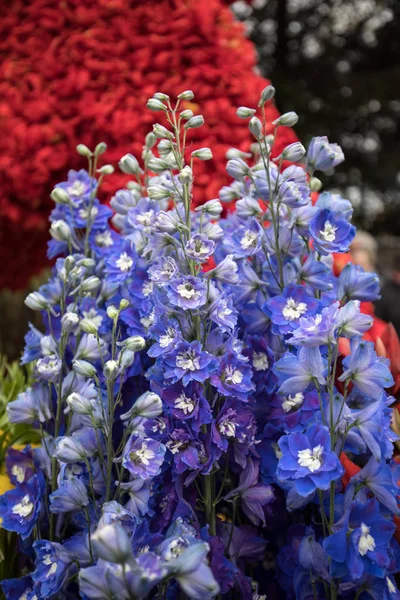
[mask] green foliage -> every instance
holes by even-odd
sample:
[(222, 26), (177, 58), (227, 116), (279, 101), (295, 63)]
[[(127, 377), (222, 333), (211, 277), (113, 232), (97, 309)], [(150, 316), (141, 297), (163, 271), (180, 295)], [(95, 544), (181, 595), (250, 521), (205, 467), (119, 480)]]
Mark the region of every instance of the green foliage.
[(40, 442), (40, 437), (37, 431), (26, 425), (22, 424), (16, 425), (9, 423), (7, 413), (7, 404), (12, 401), (31, 384), (32, 368), (28, 366), (21, 367), (17, 361), (7, 364), (6, 357), (0, 357), (0, 466), (3, 464), (8, 447), (13, 445)]

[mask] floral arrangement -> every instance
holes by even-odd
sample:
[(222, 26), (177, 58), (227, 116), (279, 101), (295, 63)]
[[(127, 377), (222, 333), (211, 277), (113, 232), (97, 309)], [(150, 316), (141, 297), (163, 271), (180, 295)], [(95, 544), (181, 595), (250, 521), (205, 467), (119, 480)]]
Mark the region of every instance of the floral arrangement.
[[(79, 157), (74, 155), (74, 148), (82, 138), (89, 146), (104, 138), (107, 144), (109, 160), (116, 162), (128, 149), (139, 155), (141, 141), (151, 127), (151, 117), (143, 113), (144, 103), (158, 89), (164, 89), (172, 96), (182, 90), (182, 73), (185, 73), (185, 85), (195, 90), (197, 102), (188, 102), (186, 107), (196, 114), (201, 108), (207, 123), (192, 136), (193, 147), (212, 146), (215, 160), (199, 166), (196, 179), (196, 198), (199, 202), (217, 194), (221, 186), (227, 183), (224, 162), (231, 141), (231, 128), (236, 128), (236, 144), (245, 149), (250, 140), (245, 123), (236, 123), (235, 106), (257, 103), (259, 90), (268, 83), (255, 72), (256, 52), (251, 42), (245, 38), (244, 26), (236, 21), (228, 6), (220, 0), (144, 0), (137, 2), (122, 0), (63, 0), (61, 7), (59, 0), (15, 0), (0, 5), (0, 50), (3, 56), (0, 71), (0, 215), (7, 238), (0, 247), (3, 267), (0, 274), (0, 288), (22, 289), (46, 264), (47, 219), (51, 209), (50, 192), (69, 167), (80, 169)], [(127, 177), (116, 174), (104, 181), (103, 198), (109, 197), (126, 184)], [(294, 131), (281, 129), (278, 146), (297, 140)], [(271, 122), (278, 116), (277, 109), (270, 103), (268, 110)], [(31, 175), (26, 186), (26, 172)]]
[[(129, 153), (118, 164), (133, 179), (110, 200), (111, 208), (98, 202), (98, 188), (114, 167), (98, 163), (107, 146), (100, 142), (93, 151), (81, 143), (76, 150), (88, 159), (88, 170), (70, 171), (66, 182), (56, 185), (51, 195), (56, 204), (51, 216), (49, 257), (58, 257), (50, 281), (26, 298), (27, 306), (43, 313), (46, 332), (29, 329), (22, 363), (34, 363), (35, 383), (8, 406), (10, 422), (32, 424), (41, 432), (41, 447), (10, 450), (6, 466), (15, 488), (0, 497), (2, 528), (18, 533), (22, 577), (1, 582), (7, 599), (81, 598), (91, 600), (166, 598), (287, 599), (400, 598), (395, 579), (400, 553), (395, 536), (399, 472), (391, 454), (397, 437), (391, 429), (392, 399), (384, 390), (394, 384), (387, 359), (378, 357), (371, 342), (362, 339), (373, 318), (360, 312), (360, 303), (380, 296), (377, 276), (349, 263), (337, 278), (332, 271), (332, 253), (346, 252), (355, 233), (350, 202), (336, 194), (322, 193), (314, 206), (310, 194), (321, 185), (314, 172), (329, 170), (344, 160), (342, 150), (323, 137), (313, 139), (307, 151), (298, 141), (288, 145), (272, 160), (277, 131), (294, 125), (299, 117), (291, 111), (268, 123), (264, 109), (275, 93), (272, 85), (262, 91), (258, 108), (239, 107), (236, 114), (247, 123), (254, 140), (249, 153), (231, 148), (226, 169), (234, 181), (200, 206), (192, 195), (197, 166), (213, 157), (211, 148), (192, 148), (190, 138), (205, 121), (183, 104), (194, 100), (190, 89), (180, 93), (173, 103), (165, 93), (155, 93), (146, 106), (161, 113), (167, 126), (157, 123), (146, 137), (140, 161)], [(338, 344), (349, 339), (350, 352), (343, 358)], [(223, 203), (233, 202), (236, 210), (222, 217)]]

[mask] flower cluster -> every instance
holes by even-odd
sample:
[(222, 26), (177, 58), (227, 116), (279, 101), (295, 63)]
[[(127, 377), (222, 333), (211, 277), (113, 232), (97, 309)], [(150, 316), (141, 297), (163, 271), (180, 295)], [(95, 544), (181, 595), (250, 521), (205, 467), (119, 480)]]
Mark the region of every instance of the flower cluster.
[[(147, 103), (148, 109), (162, 113), (168, 126), (156, 123), (146, 138), (140, 162), (133, 154), (124, 155), (118, 167), (133, 179), (110, 200), (111, 209), (98, 202), (98, 187), (113, 168), (107, 164), (97, 168), (106, 145), (100, 142), (93, 151), (79, 143), (78, 153), (88, 158), (89, 170), (72, 171), (51, 193), (56, 205), (51, 216), (49, 256), (57, 258), (50, 281), (25, 299), (27, 306), (43, 313), (45, 332), (30, 329), (22, 361), (35, 363), (35, 383), (8, 406), (10, 421), (35, 425), (41, 432), (42, 446), (12, 452), (7, 463), (15, 488), (0, 497), (1, 527), (19, 533), (27, 575), (1, 583), (7, 600), (81, 597), (87, 600), (169, 598), (258, 600), (266, 596), (293, 599), (400, 598), (394, 576), (399, 569), (400, 551), (394, 536), (399, 474), (393, 459), (392, 398), (384, 391), (394, 384), (387, 359), (377, 356), (372, 343), (364, 338), (373, 320), (360, 312), (360, 302), (379, 297), (378, 277), (349, 264), (337, 278), (332, 272), (331, 253), (346, 252), (354, 234), (350, 202), (324, 191), (313, 206), (310, 194), (321, 186), (314, 172), (329, 170), (344, 159), (340, 148), (323, 137), (314, 139), (307, 152), (299, 142), (287, 145), (273, 160), (277, 131), (296, 122), (293, 111), (268, 124), (265, 107), (275, 93), (270, 85), (261, 94), (258, 110), (241, 106), (237, 111), (255, 138), (251, 153), (230, 150), (227, 171), (235, 181), (221, 189), (218, 197), (197, 206), (192, 194), (197, 165), (212, 158), (210, 148), (193, 148), (190, 137), (204, 122), (185, 107), (194, 99), (190, 89), (179, 94), (175, 102), (159, 91)], [(234, 201), (237, 209), (222, 218), (223, 203)], [(345, 357), (339, 351), (344, 339), (350, 348)], [(352, 475), (344, 468), (355, 460)]]
[[(192, 148), (213, 145), (215, 161), (199, 165), (196, 180), (196, 199), (203, 202), (208, 194), (215, 195), (227, 181), (224, 165), (225, 154), (231, 143), (231, 128), (236, 127), (238, 144), (241, 148), (250, 141), (245, 123), (235, 123), (235, 107), (243, 103), (257, 103), (259, 90), (267, 82), (255, 72), (256, 54), (252, 43), (246, 39), (243, 25), (237, 22), (223, 0), (189, 0), (182, 2), (167, 0), (154, 0), (127, 3), (123, 0), (65, 0), (60, 8), (59, 0), (17, 0), (11, 8), (4, 2), (0, 8), (0, 49), (4, 59), (0, 66), (0, 152), (1, 158), (0, 215), (7, 238), (2, 241), (0, 287), (23, 288), (34, 274), (45, 266), (47, 218), (51, 208), (49, 194), (69, 165), (79, 170), (79, 158), (73, 156), (74, 147), (82, 140), (93, 147), (99, 139), (107, 139), (110, 160), (115, 161), (134, 144), (134, 152), (140, 153), (142, 140), (151, 126), (151, 117), (143, 113), (143, 107), (148, 97), (160, 88), (172, 95), (181, 91), (183, 71), (186, 84), (194, 89), (207, 121), (206, 127), (196, 130)], [(126, 176), (114, 174), (104, 185), (104, 198), (126, 184)], [(296, 139), (292, 130), (282, 130), (279, 142), (282, 146)], [(199, 113), (199, 103), (188, 101), (185, 109)], [(267, 111), (271, 121), (279, 115), (272, 103)], [(25, 181), (29, 171), (29, 186)]]

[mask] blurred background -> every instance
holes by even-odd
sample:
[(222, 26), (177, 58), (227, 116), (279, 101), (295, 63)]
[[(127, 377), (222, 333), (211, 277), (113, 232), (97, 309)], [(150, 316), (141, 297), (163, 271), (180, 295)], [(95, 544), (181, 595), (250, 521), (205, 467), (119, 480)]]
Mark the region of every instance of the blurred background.
[[(54, 0), (3, 0), (0, 8), (0, 352), (14, 359), (21, 349), (29, 315), (22, 302), (27, 293), (48, 275), (46, 257), (47, 217), (52, 205), (48, 196), (55, 183), (65, 179), (68, 169), (86, 167), (73, 149), (80, 141), (91, 147), (103, 140), (110, 146), (105, 160), (114, 164), (123, 153), (132, 152), (140, 156), (142, 142), (155, 115), (145, 110), (146, 101), (156, 90), (175, 94), (189, 87), (197, 96), (190, 108), (205, 115), (206, 126), (197, 141), (199, 145), (212, 147), (215, 158), (210, 165), (203, 164), (196, 180), (198, 200), (214, 198), (220, 186), (225, 184), (224, 155), (232, 144), (245, 149), (250, 140), (246, 125), (234, 116), (238, 105), (255, 105), (267, 78), (277, 87), (276, 104), (280, 112), (294, 110), (301, 116), (294, 132), (288, 131), (282, 144), (298, 138), (306, 145), (312, 136), (325, 135), (342, 146), (347, 160), (326, 178), (328, 185), (353, 202), (355, 224), (363, 232), (353, 249), (354, 258), (367, 269), (377, 269), (388, 289), (378, 313), (388, 321), (397, 319), (389, 310), (394, 301), (400, 308), (400, 3), (396, 0), (260, 0), (231, 2), (220, 0)], [(104, 201), (125, 182), (116, 174), (104, 188)]]

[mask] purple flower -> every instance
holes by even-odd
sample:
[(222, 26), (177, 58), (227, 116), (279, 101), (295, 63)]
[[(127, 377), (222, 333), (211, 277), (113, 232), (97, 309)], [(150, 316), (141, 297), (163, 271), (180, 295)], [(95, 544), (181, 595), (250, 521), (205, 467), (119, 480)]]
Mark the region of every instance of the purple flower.
[(31, 576), (27, 575), (18, 579), (13, 579), (3, 580), (0, 584), (4, 593), (6, 600), (20, 600), (21, 598), (24, 600), (38, 600), (33, 589), (33, 584)]
[(254, 525), (265, 524), (265, 516), (263, 507), (273, 501), (275, 497), (273, 489), (271, 486), (259, 483), (259, 463), (248, 457), (246, 465), (240, 476), (238, 487), (231, 491), (225, 496), (225, 500), (233, 499), (239, 496), (242, 509), (245, 514)]
[(34, 590), (39, 598), (48, 598), (56, 594), (63, 586), (68, 576), (72, 560), (71, 553), (60, 544), (43, 540), (34, 542), (33, 547), (36, 553), (35, 570), (32, 574), (32, 578), (34, 582)]
[(114, 563), (124, 563), (129, 561), (132, 557), (132, 545), (127, 533), (120, 523), (117, 522), (112, 524), (100, 525), (96, 531), (91, 537), (92, 545), (95, 552), (101, 559)]
[(228, 254), (215, 268), (209, 271), (205, 275), (206, 277), (213, 278), (223, 283), (232, 284), (236, 284), (239, 282), (239, 278), (237, 274), (238, 268), (237, 263), (233, 259), (233, 254)]
[(168, 298), (173, 306), (177, 306), (185, 310), (190, 310), (195, 309), (205, 304), (206, 300), (206, 287), (204, 281), (193, 276), (187, 276), (171, 281), (168, 290)]
[(285, 205), (290, 207), (295, 208), (308, 205), (310, 201), (310, 188), (305, 184), (299, 184), (295, 181), (291, 180), (286, 180), (280, 185), (278, 193), (279, 198)]
[(353, 300), (344, 305), (339, 311), (337, 320), (338, 334), (339, 336), (343, 336), (349, 338), (356, 337), (360, 337), (373, 325), (373, 317), (360, 312), (360, 301), (356, 300)]
[(141, 198), (138, 203), (127, 211), (127, 222), (135, 229), (137, 229), (146, 233), (150, 232), (155, 220), (156, 214), (159, 209), (157, 202), (146, 198)]
[(324, 540), (323, 545), (324, 550), (332, 560), (331, 565), (331, 576), (336, 577), (348, 576), (353, 580), (358, 580), (368, 573), (382, 578), (386, 575), (386, 570), (390, 563), (390, 558), (388, 552), (388, 544), (395, 530), (395, 524), (380, 515), (379, 504), (374, 498), (363, 503), (353, 502), (348, 513), (337, 531)]
[(239, 401), (229, 399), (225, 403), (212, 426), (211, 440), (220, 449), (226, 452), (230, 446), (233, 447), (233, 454), (235, 462), (244, 468), (249, 450), (254, 444), (255, 440), (256, 426), (255, 418), (250, 410), (247, 406), (243, 406)]
[(178, 276), (179, 270), (176, 262), (173, 257), (164, 256), (157, 260), (149, 267), (148, 271), (148, 275), (151, 280), (159, 286), (163, 286), (167, 285), (174, 279)]
[(211, 422), (212, 418), (209, 404), (202, 394), (201, 388), (196, 382), (191, 382), (186, 386), (182, 385), (182, 381), (167, 387), (162, 393), (163, 402), (166, 406), (170, 407), (172, 415), (177, 419), (184, 421), (190, 421), (192, 429), (197, 432), (200, 430), (201, 425)]
[(56, 354), (51, 354), (39, 359), (36, 364), (36, 373), (38, 378), (51, 383), (55, 383), (59, 380), (61, 372), (62, 363)]
[(299, 327), (293, 331), (292, 337), (287, 340), (287, 343), (293, 346), (298, 346), (313, 347), (317, 346), (328, 345), (335, 341), (335, 334), (337, 327), (337, 323), (339, 312), (339, 303), (337, 302), (330, 306), (322, 309), (322, 312), (314, 316), (302, 317), (299, 320)]
[(11, 423), (23, 423), (32, 424), (36, 422), (43, 423), (52, 418), (50, 407), (49, 389), (47, 385), (36, 384), (31, 388), (29, 388), (24, 392), (18, 395), (17, 399), (11, 402), (7, 406), (7, 411), (8, 417)]
[(303, 392), (308, 388), (310, 384), (316, 381), (322, 385), (326, 383), (324, 375), (325, 371), (324, 364), (319, 349), (315, 347), (311, 348), (301, 348), (297, 356), (288, 352), (279, 360), (274, 365), (273, 370), (277, 377), (282, 382), (278, 391), (281, 394), (287, 396)]
[(215, 373), (211, 375), (211, 384), (216, 387), (219, 393), (224, 396), (232, 396), (238, 398), (244, 402), (248, 401), (248, 395), (256, 388), (251, 380), (252, 374), (252, 368), (245, 362), (237, 358), (233, 352), (223, 356), (219, 364), (219, 370)]
[(199, 468), (200, 464), (200, 457), (199, 455), (200, 445), (186, 429), (178, 428), (172, 431), (166, 444), (167, 447), (173, 455), (175, 468), (177, 473), (181, 474), (188, 470), (195, 470)]
[(398, 484), (399, 476), (399, 467), (396, 463), (392, 468), (388, 465), (378, 461), (372, 456), (366, 465), (357, 473), (352, 477), (349, 484), (346, 489), (346, 497), (353, 497), (355, 491), (366, 487), (373, 493), (375, 497), (382, 505), (386, 507), (393, 513), (398, 515), (400, 511), (396, 498), (399, 493), (399, 488)]
[(133, 275), (137, 262), (137, 254), (134, 246), (131, 242), (127, 240), (122, 245), (119, 250), (106, 259), (106, 272), (108, 276), (108, 281), (112, 283), (116, 283), (120, 284), (123, 283)]
[(261, 247), (261, 238), (263, 231), (258, 221), (254, 218), (249, 217), (242, 226), (241, 224), (231, 232), (230, 235), (224, 238), (224, 245), (227, 251), (235, 257), (238, 258), (248, 257), (257, 253)]
[(323, 255), (327, 255), (334, 252), (339, 253), (347, 252), (351, 242), (355, 236), (356, 228), (345, 219), (342, 214), (338, 212), (333, 212), (327, 209), (319, 209), (310, 221), (309, 227), (310, 233), (313, 239), (316, 250)]
[(50, 511), (57, 514), (79, 511), (88, 505), (89, 501), (86, 487), (80, 479), (72, 478), (64, 481), (62, 485), (49, 496), (50, 502)]
[(160, 321), (150, 328), (149, 332), (152, 338), (156, 340), (154, 344), (148, 350), (148, 355), (152, 357), (157, 357), (172, 351), (176, 346), (176, 345), (182, 341), (182, 336), (179, 324), (175, 318), (167, 321)]
[(25, 540), (31, 533), (38, 519), (41, 505), (40, 500), (40, 491), (37, 477), (34, 475), (29, 481), (3, 494), (0, 498), (0, 518), (2, 519), (1, 526), (5, 530), (17, 532)]
[(363, 393), (374, 399), (379, 399), (382, 395), (383, 389), (388, 388), (395, 384), (389, 368), (389, 363), (388, 359), (377, 356), (372, 342), (360, 341), (359, 338), (355, 338), (351, 345), (352, 353), (343, 360), (344, 372), (339, 378), (340, 382), (348, 380)]
[(304, 393), (298, 392), (295, 394), (286, 396), (274, 395), (270, 400), (270, 410), (268, 414), (269, 420), (275, 427), (293, 431), (303, 431), (317, 413), (319, 409), (319, 400), (316, 391)]
[(215, 242), (211, 240), (204, 234), (197, 233), (190, 238), (186, 244), (186, 252), (189, 257), (201, 263), (206, 261), (213, 253), (215, 249)]
[(316, 313), (320, 304), (318, 300), (308, 295), (307, 290), (302, 286), (298, 286), (294, 284), (290, 284), (284, 290), (280, 296), (276, 296), (267, 301), (263, 306), (263, 310), (270, 318), (272, 322), (272, 329), (274, 333), (280, 333), (285, 334), (289, 333), (298, 327), (300, 318), (304, 316), (310, 316)]
[(159, 442), (150, 438), (143, 438), (134, 433), (129, 438), (123, 451), (122, 464), (133, 476), (143, 479), (147, 479), (152, 478), (159, 474), (163, 463), (166, 450), (165, 446)]
[(304, 282), (313, 289), (324, 291), (330, 291), (333, 287), (333, 275), (330, 269), (322, 262), (317, 260), (310, 254), (301, 266), (297, 276), (299, 283)]
[(379, 279), (376, 273), (365, 272), (361, 266), (350, 263), (347, 263), (340, 274), (338, 282), (338, 298), (342, 303), (350, 300), (369, 301), (374, 301), (380, 298), (380, 292)]
[(211, 320), (218, 325), (221, 330), (225, 332), (230, 332), (236, 327), (237, 323), (238, 313), (234, 306), (232, 297), (228, 297), (220, 294), (209, 307), (209, 315)]
[(295, 489), (298, 494), (305, 497), (310, 495), (317, 489), (325, 490), (329, 488), (331, 482), (340, 478), (343, 473), (343, 468), (336, 454), (331, 451), (331, 442), (328, 428), (324, 427), (319, 423), (313, 423), (305, 433), (295, 432), (281, 437), (278, 444), (283, 456), (279, 459), (277, 470), (277, 479), (283, 481), (292, 481)]
[(339, 164), (344, 161), (344, 155), (340, 146), (334, 143), (329, 143), (327, 136), (313, 137), (308, 148), (307, 155), (307, 168), (312, 171), (316, 170), (325, 171), (335, 167)]
[(218, 366), (218, 362), (217, 358), (202, 350), (201, 342), (197, 341), (191, 342), (182, 342), (177, 345), (173, 352), (169, 353), (164, 359), (167, 366), (165, 370), (165, 379), (171, 379), (173, 384), (181, 379), (185, 386), (192, 380), (202, 382), (209, 378), (212, 372), (216, 370)]

